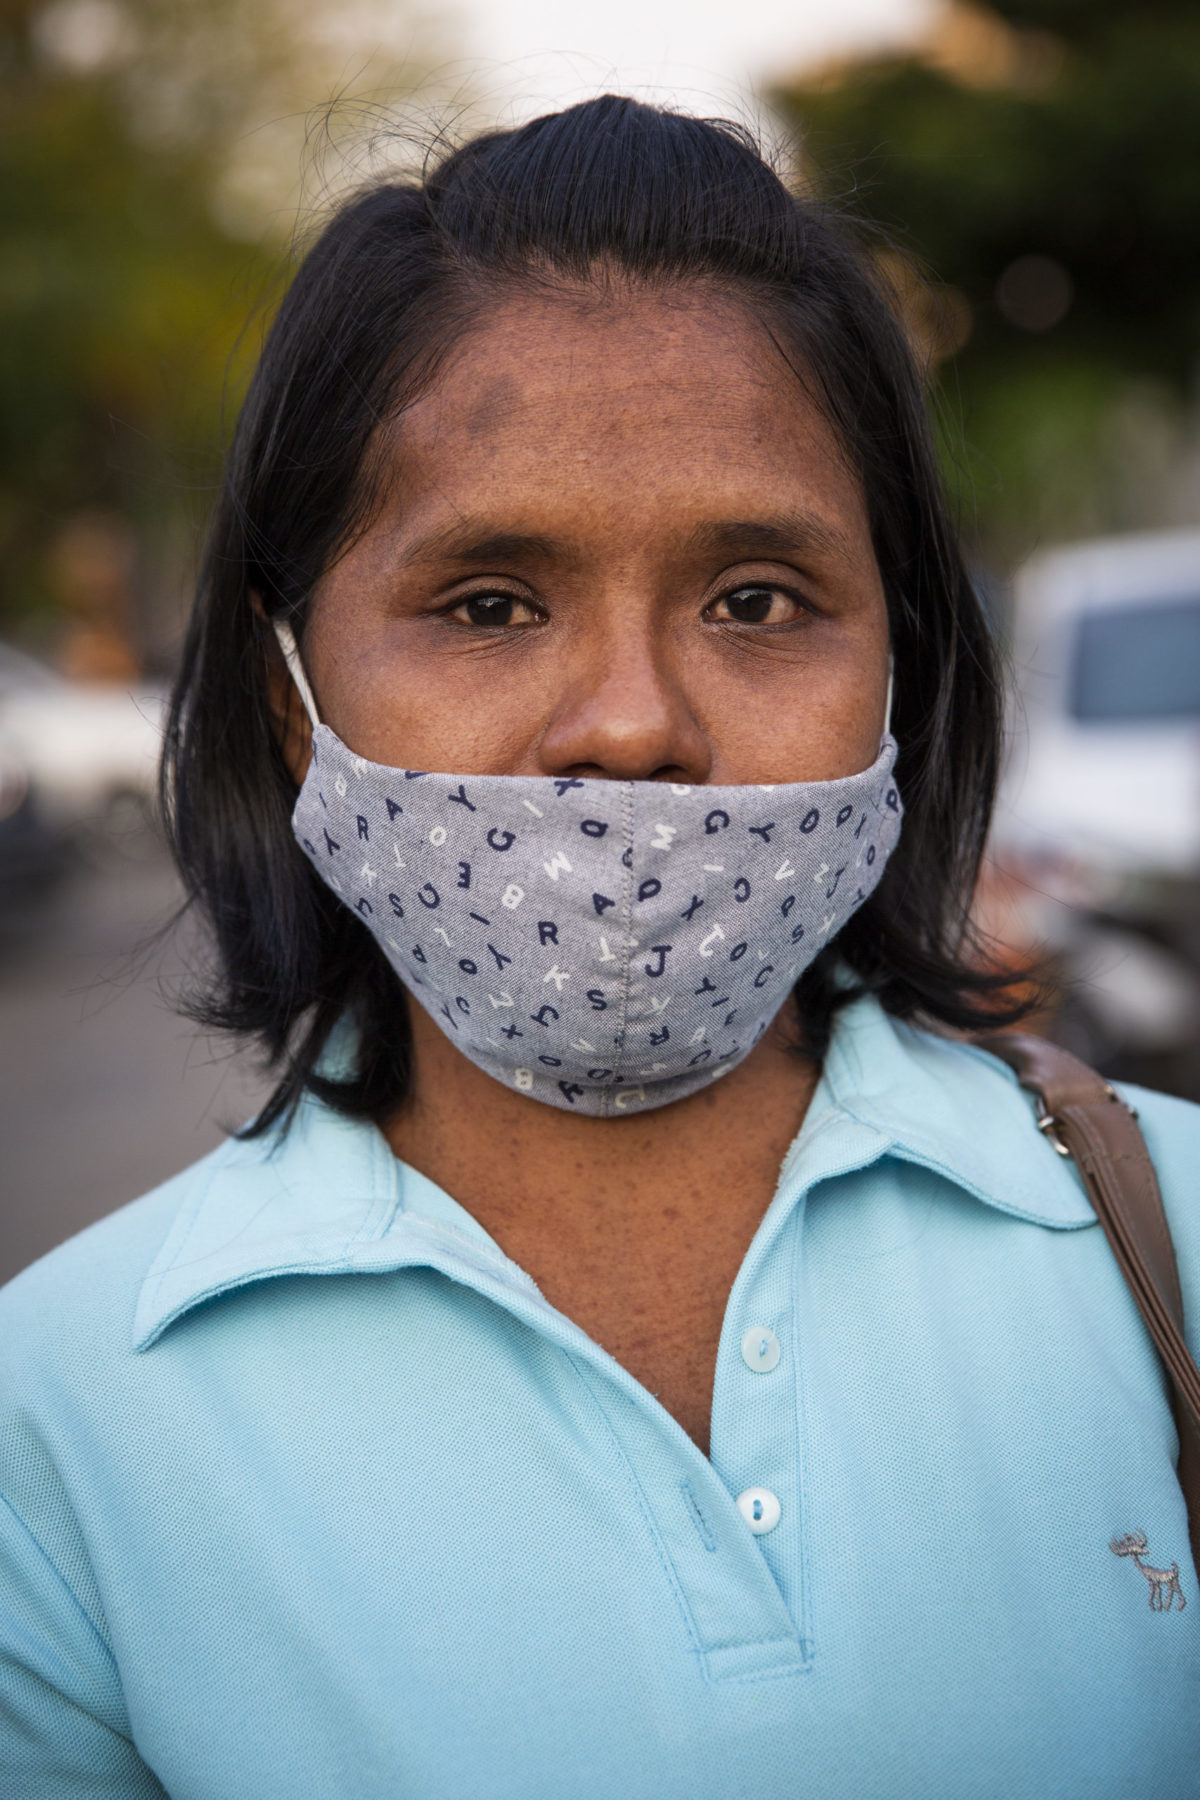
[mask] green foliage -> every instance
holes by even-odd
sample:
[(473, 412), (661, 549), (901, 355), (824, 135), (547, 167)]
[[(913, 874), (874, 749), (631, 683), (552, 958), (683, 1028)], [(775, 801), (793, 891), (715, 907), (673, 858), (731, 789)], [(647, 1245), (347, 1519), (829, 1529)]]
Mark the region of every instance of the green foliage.
[[(967, 342), (937, 372), (939, 413), (963, 424), (981, 536), (1012, 550), (1041, 534), (1136, 522), (1140, 501), (1120, 480), (1121, 434), (1130, 389), (1157, 395), (1166, 420), (1190, 397), (1200, 345), (1200, 10), (1186, 0), (1000, 0), (990, 14), (950, 12), (940, 37), (914, 54), (863, 63), (828, 79), (799, 84), (777, 95), (828, 195), (882, 224), (936, 280), (958, 290), (970, 308)], [(1003, 299), (1022, 279), (1063, 282), (1060, 304), (1026, 316)]]
[[(0, 631), (52, 637), (63, 610), (129, 637), (134, 654), (170, 634), (195, 534), (219, 473), (221, 445), (257, 350), (261, 321), (286, 277), (305, 160), (320, 181), (390, 100), (412, 88), (412, 16), (401, 0), (360, 0), (352, 18), (333, 0), (0, 0)], [(80, 543), (79, 522), (86, 532), (135, 545), (125, 601), (96, 577), (64, 581), (64, 544)], [(336, 94), (344, 145), (321, 133), (324, 109)], [(367, 74), (385, 105), (376, 110), (347, 97)]]
[(99, 508), (153, 531), (187, 484), (212, 480), (213, 457), (199, 469), (171, 461), (187, 442), (216, 446), (226, 368), (252, 293), (262, 286), (270, 257), (231, 239), (212, 217), (211, 199), (218, 170), (218, 145), (200, 133), (172, 143), (138, 135), (126, 67), (72, 70), (37, 50), (35, 9), (8, 7), (0, 34), (0, 630), (52, 606), (56, 598), (50, 553), (60, 530), (82, 510)]

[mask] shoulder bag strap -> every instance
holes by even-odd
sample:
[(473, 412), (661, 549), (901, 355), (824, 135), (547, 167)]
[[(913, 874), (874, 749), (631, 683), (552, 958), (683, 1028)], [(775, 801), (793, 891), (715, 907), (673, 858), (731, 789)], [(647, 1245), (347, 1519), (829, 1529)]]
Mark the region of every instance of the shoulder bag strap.
[(1178, 1475), (1187, 1505), (1194, 1563), (1200, 1571), (1200, 1373), (1183, 1336), (1183, 1308), (1175, 1255), (1152, 1161), (1135, 1114), (1099, 1074), (1062, 1048), (1030, 1035), (995, 1033), (974, 1040), (1013, 1068), (1021, 1085), (1033, 1093), (1038, 1103), (1038, 1125), (1059, 1153), (1074, 1158), (1098, 1218), (1171, 1379), (1173, 1409), (1180, 1441)]

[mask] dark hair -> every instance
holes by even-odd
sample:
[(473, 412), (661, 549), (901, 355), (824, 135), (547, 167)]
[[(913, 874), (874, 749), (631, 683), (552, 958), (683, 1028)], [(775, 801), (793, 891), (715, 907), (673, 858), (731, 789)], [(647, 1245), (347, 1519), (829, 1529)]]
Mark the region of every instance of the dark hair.
[[(785, 187), (744, 130), (609, 96), (472, 141), (434, 162), (421, 180), (381, 182), (340, 206), (305, 257), (276, 316), (242, 410), (210, 534), (170, 718), (162, 784), (172, 844), (190, 898), (205, 911), (215, 937), (216, 969), (188, 1010), (204, 1024), (255, 1038), (280, 1079), (251, 1132), (285, 1117), (307, 1088), (349, 1114), (383, 1120), (407, 1095), (411, 1053), (404, 991), (365, 926), (317, 877), (291, 836), (295, 787), (276, 745), (266, 687), (271, 617), (285, 616), (299, 633), (313, 585), (370, 513), (369, 457), (376, 429), (435, 375), (439, 359), (499, 288), (524, 281), (587, 280), (601, 271), (644, 283), (707, 281), (750, 304), (829, 416), (861, 480), (887, 597), (895, 662), (897, 773), (907, 812), (899, 845), (875, 894), (802, 978), (797, 990), (808, 1047), (819, 1054), (846, 990), (833, 973), (838, 959), (893, 1013), (964, 1029), (1018, 1015), (995, 1004), (1002, 982), (967, 955), (967, 911), (991, 809), (998, 760), (1000, 689), (989, 631), (954, 537), (936, 475), (919, 377), (899, 326), (847, 224)], [(333, 1026), (344, 1015), (356, 1026), (357, 1046), (343, 1080), (316, 1068)]]

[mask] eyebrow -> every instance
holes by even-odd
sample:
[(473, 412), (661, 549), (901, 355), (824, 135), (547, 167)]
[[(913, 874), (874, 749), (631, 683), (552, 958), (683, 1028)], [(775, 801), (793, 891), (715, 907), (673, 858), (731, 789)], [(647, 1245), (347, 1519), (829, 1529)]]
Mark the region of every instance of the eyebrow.
[(689, 539), (691, 548), (717, 554), (772, 557), (793, 554), (798, 550), (828, 553), (849, 560), (853, 553), (849, 539), (835, 524), (815, 514), (802, 510), (759, 519), (706, 522), (696, 528)]
[(538, 534), (497, 530), (465, 520), (418, 540), (405, 555), (406, 563), (447, 559), (474, 566), (485, 567), (509, 561), (570, 561), (573, 554), (563, 542)]
[[(757, 519), (704, 521), (689, 534), (686, 548), (697, 553), (745, 558), (786, 556), (800, 551), (826, 553), (848, 561), (854, 554), (848, 537), (832, 522), (808, 511), (795, 511)], [(409, 563), (447, 559), (473, 567), (486, 568), (513, 561), (572, 562), (577, 555), (566, 542), (536, 533), (498, 530), (468, 519), (419, 539), (409, 550), (404, 560)]]

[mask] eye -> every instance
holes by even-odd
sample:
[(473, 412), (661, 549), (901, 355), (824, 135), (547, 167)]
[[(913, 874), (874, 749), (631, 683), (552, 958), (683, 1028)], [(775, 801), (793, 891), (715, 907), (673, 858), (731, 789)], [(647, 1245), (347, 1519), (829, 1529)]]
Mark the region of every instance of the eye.
[(781, 624), (793, 622), (804, 611), (799, 602), (781, 589), (766, 585), (748, 584), (725, 594), (712, 603), (707, 615), (718, 622), (733, 622), (741, 624)]
[(542, 623), (542, 617), (528, 601), (512, 595), (494, 592), (469, 595), (455, 604), (449, 611), (449, 616), (458, 618), (461, 622), (483, 629), (500, 629), (513, 626), (525, 627)]

